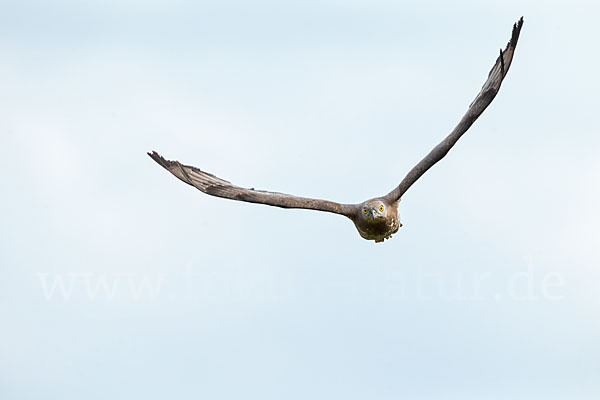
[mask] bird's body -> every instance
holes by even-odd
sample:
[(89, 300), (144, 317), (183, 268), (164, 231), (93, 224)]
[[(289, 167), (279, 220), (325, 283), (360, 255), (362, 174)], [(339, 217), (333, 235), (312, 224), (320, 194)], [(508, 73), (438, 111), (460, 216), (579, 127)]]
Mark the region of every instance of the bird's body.
[(192, 166), (184, 165), (176, 161), (166, 160), (156, 152), (148, 153), (150, 157), (182, 181), (209, 195), (235, 200), (269, 205), (284, 208), (301, 208), (329, 212), (345, 216), (353, 221), (361, 237), (377, 242), (381, 242), (395, 234), (401, 226), (398, 210), (400, 199), (404, 194), (426, 171), (443, 158), (488, 106), (498, 93), (500, 86), (510, 67), (523, 23), (523, 17), (513, 27), (512, 36), (504, 51), (500, 50), (500, 54), (481, 90), (458, 124), (446, 138), (441, 142), (410, 171), (397, 187), (384, 196), (374, 198), (358, 204), (344, 204), (325, 200), (306, 198), (280, 193), (245, 188), (234, 185), (227, 181)]
[(402, 225), (400, 222), (398, 207), (399, 201), (389, 204), (382, 198), (376, 198), (367, 201), (361, 204), (357, 212), (350, 217), (354, 223), (361, 237), (368, 240), (373, 240), (376, 242), (382, 242), (387, 239), (397, 232)]

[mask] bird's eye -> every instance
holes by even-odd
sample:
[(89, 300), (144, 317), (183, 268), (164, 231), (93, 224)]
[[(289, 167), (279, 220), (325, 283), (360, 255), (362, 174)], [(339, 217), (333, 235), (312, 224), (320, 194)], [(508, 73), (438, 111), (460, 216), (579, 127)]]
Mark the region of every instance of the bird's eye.
[(367, 209), (365, 208), (363, 208), (362, 212), (363, 210), (363, 214), (367, 214)]
[(384, 211), (384, 207), (382, 204), (379, 208), (379, 211), (382, 212)]

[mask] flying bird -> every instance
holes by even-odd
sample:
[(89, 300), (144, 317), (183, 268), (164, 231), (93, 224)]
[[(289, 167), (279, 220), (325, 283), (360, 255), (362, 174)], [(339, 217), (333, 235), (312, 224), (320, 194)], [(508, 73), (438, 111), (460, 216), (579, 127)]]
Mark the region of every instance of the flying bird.
[(446, 138), (441, 142), (415, 166), (407, 174), (397, 187), (384, 196), (372, 198), (359, 204), (344, 204), (331, 201), (301, 197), (292, 195), (240, 187), (225, 180), (195, 167), (182, 164), (177, 161), (166, 160), (156, 152), (148, 153), (151, 158), (182, 181), (207, 194), (223, 198), (284, 208), (309, 209), (339, 214), (351, 219), (362, 238), (381, 242), (392, 237), (402, 225), (399, 218), (398, 207), (402, 196), (426, 171), (443, 158), (495, 98), (510, 67), (523, 23), (523, 16), (514, 24), (511, 38), (504, 50), (500, 49), (500, 53), (482, 88), (458, 124)]

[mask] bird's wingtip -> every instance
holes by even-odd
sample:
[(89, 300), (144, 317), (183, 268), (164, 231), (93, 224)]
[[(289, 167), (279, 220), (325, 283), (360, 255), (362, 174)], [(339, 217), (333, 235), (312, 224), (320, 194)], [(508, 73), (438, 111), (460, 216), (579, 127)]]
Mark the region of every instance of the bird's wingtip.
[(151, 151), (153, 152), (147, 152), (148, 156), (150, 157), (156, 162), (165, 168), (168, 168), (168, 164), (170, 163), (166, 160), (159, 154), (155, 151)]
[(524, 19), (522, 15), (521, 17), (513, 26), (511, 41), (511, 42), (514, 46), (518, 40), (520, 32), (524, 22)]

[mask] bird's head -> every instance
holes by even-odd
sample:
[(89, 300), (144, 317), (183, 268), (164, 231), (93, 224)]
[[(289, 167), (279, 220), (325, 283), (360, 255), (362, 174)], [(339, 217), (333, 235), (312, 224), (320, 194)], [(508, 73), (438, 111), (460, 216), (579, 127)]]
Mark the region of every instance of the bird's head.
[(388, 206), (382, 201), (378, 199), (373, 199), (365, 202), (361, 204), (360, 211), (360, 216), (365, 220), (369, 221), (386, 220), (388, 211)]

